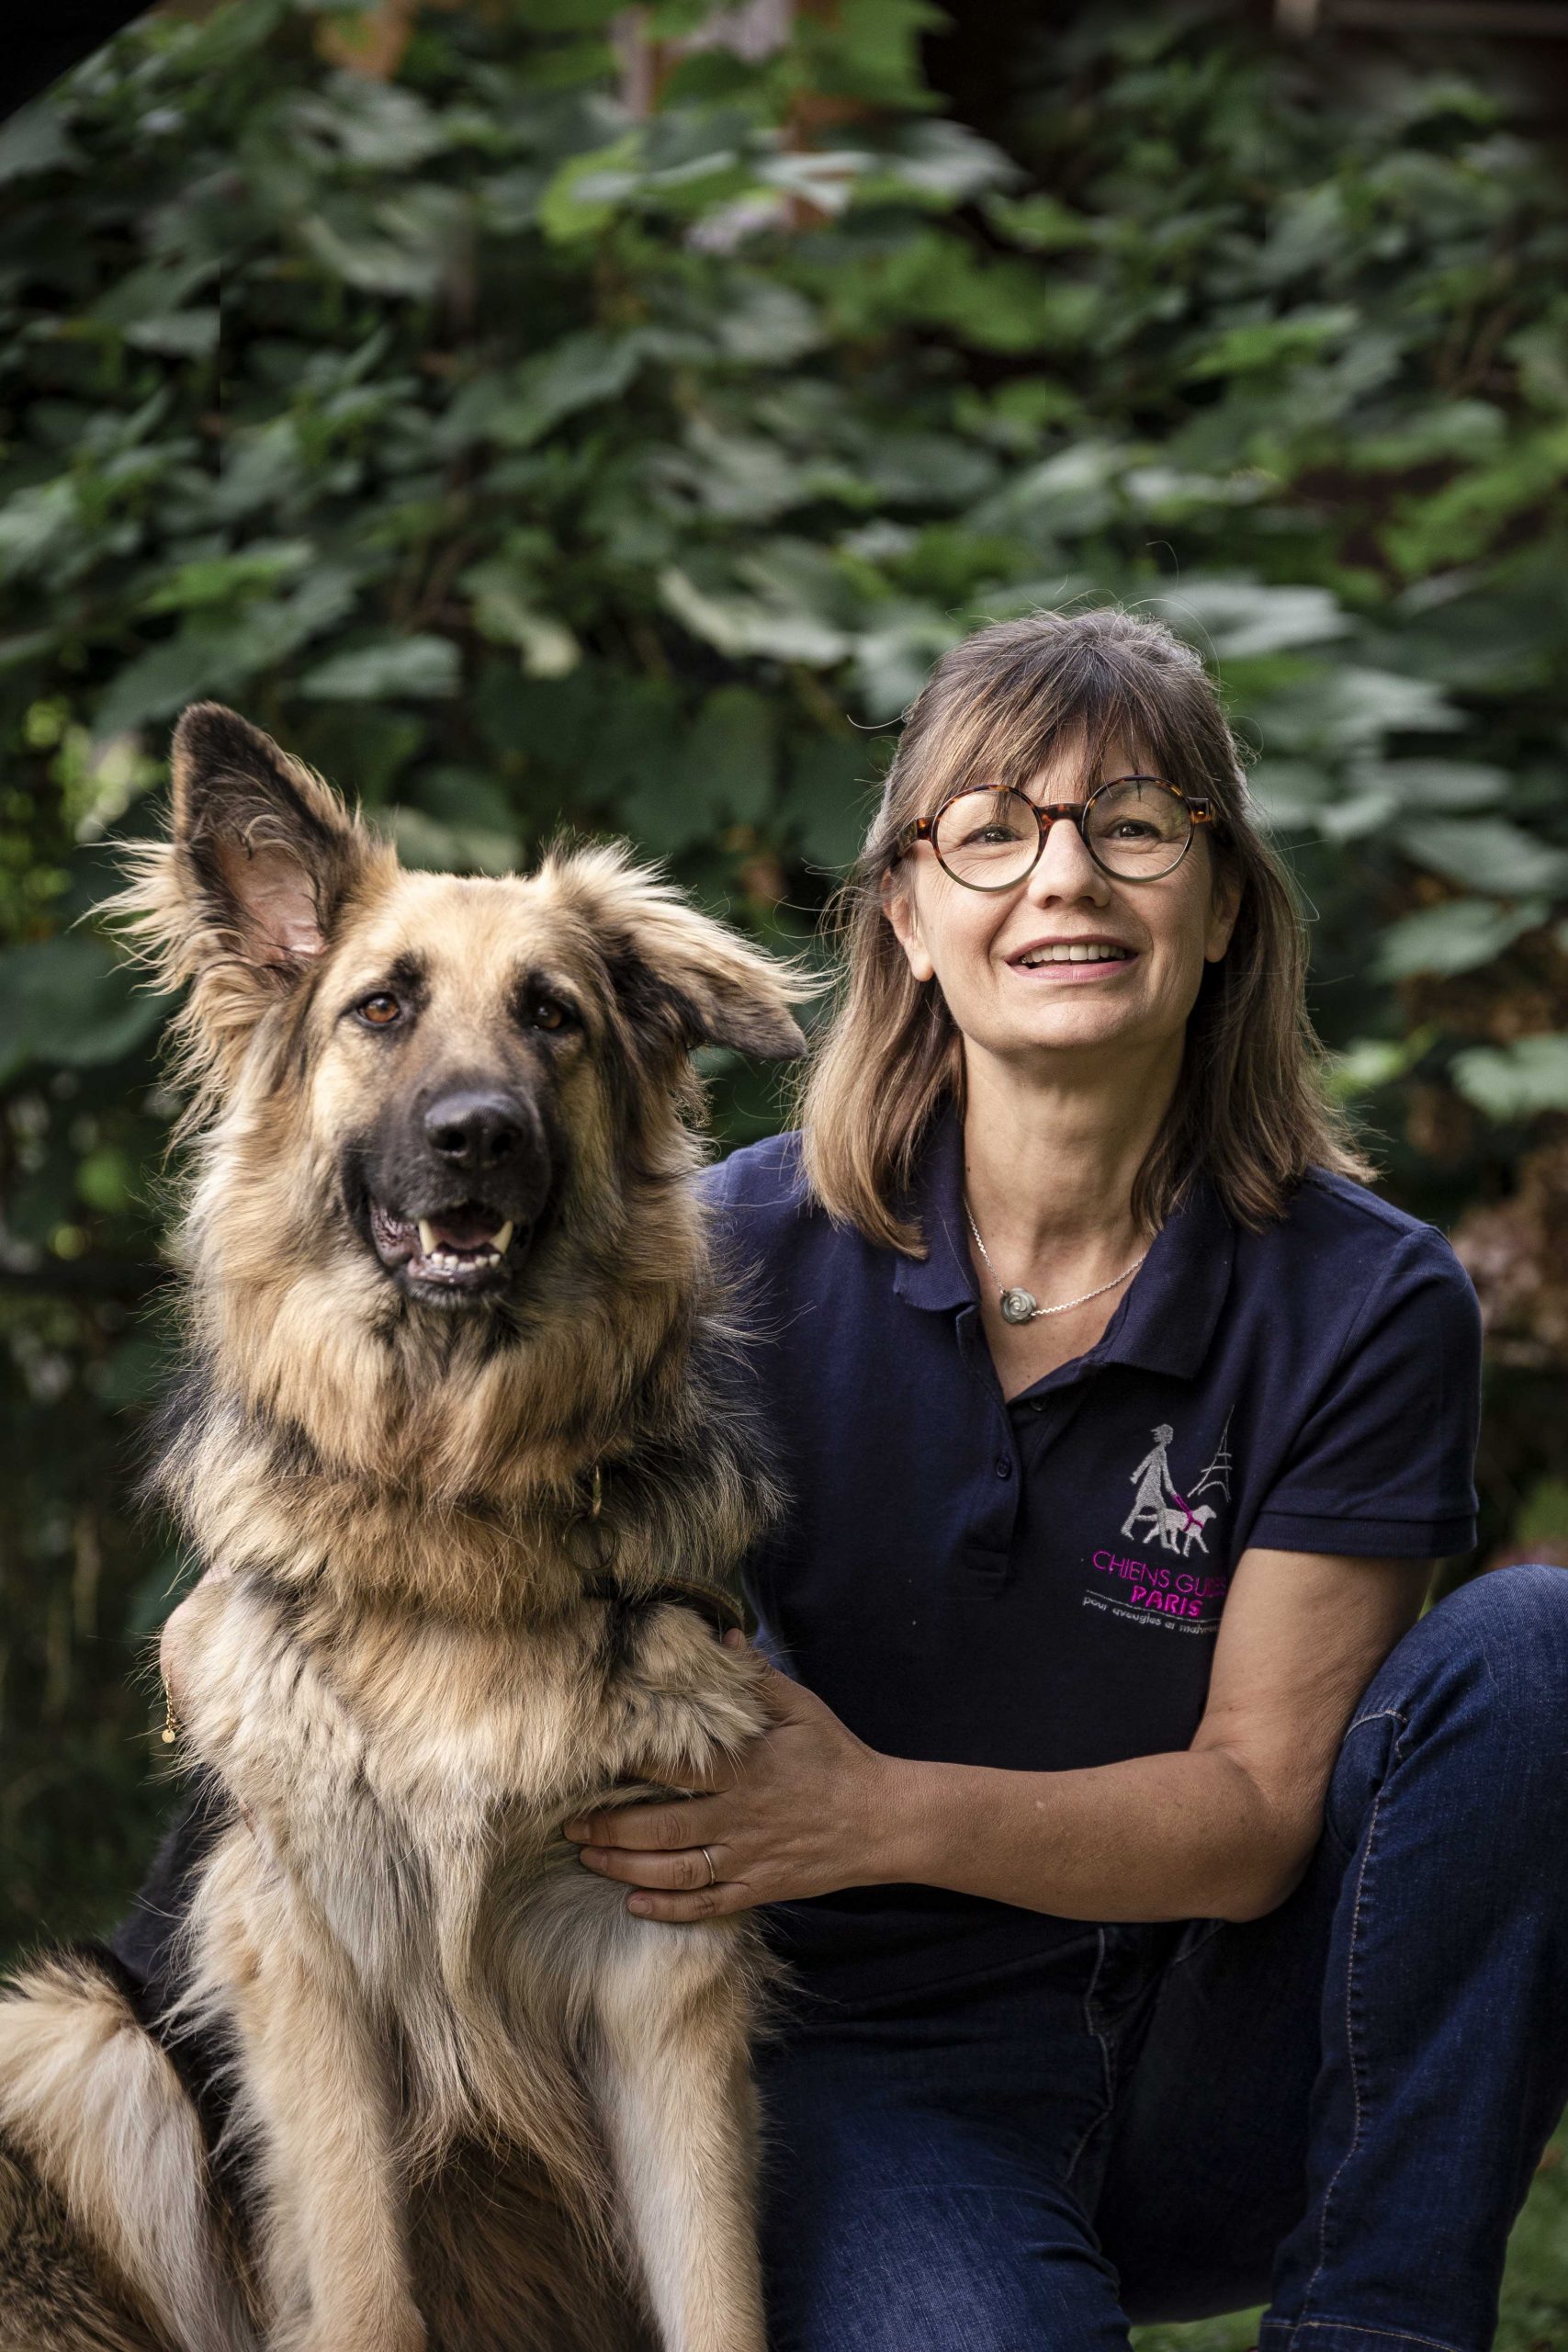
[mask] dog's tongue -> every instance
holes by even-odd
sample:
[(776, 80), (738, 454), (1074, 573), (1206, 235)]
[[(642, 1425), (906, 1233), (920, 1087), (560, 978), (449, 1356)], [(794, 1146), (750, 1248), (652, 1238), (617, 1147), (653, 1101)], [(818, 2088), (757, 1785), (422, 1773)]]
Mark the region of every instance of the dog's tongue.
[(466, 1204), (434, 1216), (427, 1220), (437, 1244), (470, 1250), (491, 1242), (504, 1221), (492, 1211), (472, 1204)]

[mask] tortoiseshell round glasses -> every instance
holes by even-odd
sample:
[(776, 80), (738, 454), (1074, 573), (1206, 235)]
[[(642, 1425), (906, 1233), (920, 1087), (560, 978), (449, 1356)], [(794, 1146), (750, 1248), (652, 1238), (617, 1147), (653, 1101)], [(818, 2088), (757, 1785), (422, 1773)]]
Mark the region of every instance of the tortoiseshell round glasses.
[(1027, 876), (1042, 855), (1050, 826), (1060, 820), (1076, 824), (1092, 860), (1106, 874), (1124, 881), (1152, 880), (1171, 872), (1187, 854), (1198, 826), (1215, 822), (1210, 800), (1190, 796), (1160, 777), (1132, 775), (1100, 785), (1081, 801), (1041, 805), (1016, 788), (970, 788), (951, 797), (932, 817), (914, 820), (897, 838), (900, 854), (920, 841), (929, 841), (944, 870), (965, 888), (998, 891), (1014, 887)]

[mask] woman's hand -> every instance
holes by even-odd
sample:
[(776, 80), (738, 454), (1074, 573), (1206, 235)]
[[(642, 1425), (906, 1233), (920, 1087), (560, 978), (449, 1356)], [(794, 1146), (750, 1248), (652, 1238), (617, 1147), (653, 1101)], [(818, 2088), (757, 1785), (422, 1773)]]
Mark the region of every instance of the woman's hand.
[[(583, 1866), (634, 1888), (626, 1907), (637, 1915), (670, 1922), (689, 1922), (883, 1880), (886, 1834), (896, 1817), (889, 1791), (894, 1763), (858, 1741), (821, 1701), (756, 1657), (771, 1724), (739, 1758), (722, 1764), (715, 1776), (671, 1777), (694, 1792), (690, 1798), (610, 1808), (569, 1822), (563, 1835), (581, 1846)], [(725, 1645), (745, 1649), (744, 1635), (730, 1633)]]

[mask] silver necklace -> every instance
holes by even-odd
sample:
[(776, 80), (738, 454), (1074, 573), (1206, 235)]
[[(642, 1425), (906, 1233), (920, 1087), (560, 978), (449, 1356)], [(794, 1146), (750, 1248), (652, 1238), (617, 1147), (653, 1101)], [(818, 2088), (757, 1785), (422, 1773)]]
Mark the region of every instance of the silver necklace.
[(981, 1257), (999, 1289), (999, 1310), (1003, 1320), (1010, 1325), (1021, 1325), (1028, 1321), (1066, 1312), (1089, 1302), (1125, 1283), (1145, 1262), (1146, 1251), (1119, 1276), (1077, 1298), (1043, 1307), (1026, 1287), (1003, 1285), (991, 1260), (969, 1205), (964, 1200), (965, 1215)]

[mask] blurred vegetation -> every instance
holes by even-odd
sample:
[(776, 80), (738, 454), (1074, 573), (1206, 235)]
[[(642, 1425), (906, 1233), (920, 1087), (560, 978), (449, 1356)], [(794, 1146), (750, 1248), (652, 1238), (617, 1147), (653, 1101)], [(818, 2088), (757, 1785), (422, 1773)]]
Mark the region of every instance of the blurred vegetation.
[[(764, 939), (801, 940), (858, 835), (897, 716), (937, 653), (983, 618), (1115, 594), (1163, 614), (1213, 655), (1314, 913), (1315, 1012), (1401, 1202), (1452, 1228), (1486, 1296), (1495, 1355), (1483, 1476), (1487, 1550), (1568, 1545), (1553, 1381), (1567, 1351), (1568, 987), (1568, 302), (1561, 172), (1512, 99), (1479, 74), (1314, 62), (1208, 9), (1111, 7), (1022, 37), (1004, 117), (955, 121), (922, 74), (923, 0), (848, 0), (760, 62), (677, 43), (702, 6), (644, 11), (659, 105), (628, 112), (601, 0), (508, 0), (371, 23), (296, 0), (230, 0), (202, 23), (150, 17), (0, 130), (0, 1324), (7, 1401), (0, 1502), (0, 1944), (106, 1924), (136, 1880), (162, 1806), (145, 1653), (181, 1565), (132, 1505), (135, 1453), (162, 1365), (159, 1015), (81, 917), (108, 886), (114, 840), (150, 826), (172, 718), (194, 695), (227, 698), (366, 801), (413, 863), (505, 869), (561, 822), (627, 834)], [(754, 1073), (715, 1070), (723, 1132), (754, 1136), (778, 1114)]]

